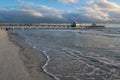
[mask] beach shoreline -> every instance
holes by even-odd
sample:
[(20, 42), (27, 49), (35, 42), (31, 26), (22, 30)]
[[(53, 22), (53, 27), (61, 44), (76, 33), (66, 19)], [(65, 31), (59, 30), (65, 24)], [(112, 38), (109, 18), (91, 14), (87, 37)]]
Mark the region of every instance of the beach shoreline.
[(47, 74), (43, 71), (43, 68), (42, 68), (45, 63), (46, 63), (47, 59), (45, 55), (44, 56), (43, 52), (38, 51), (38, 50), (33, 48), (33, 47), (26, 45), (23, 43), (16, 42), (13, 38), (15, 37), (13, 36), (18, 36), (16, 33), (8, 32), (9, 41), (10, 41), (16, 46), (20, 48), (19, 50), (19, 54), (20, 58), (23, 62), (25, 66), (25, 67), (29, 74), (32, 79), (33, 80), (53, 80), (55, 79), (51, 76)]
[(9, 41), (9, 38), (7, 32), (3, 30), (0, 30), (0, 80), (33, 80), (27, 71), (21, 59), (20, 58), (19, 53), (18, 55), (19, 51), (20, 48), (12, 43), (13, 42)]
[[(100, 35), (93, 35), (97, 33), (94, 31), (95, 33), (93, 34), (93, 31), (91, 31), (92, 35), (87, 32), (84, 34), (75, 33), (67, 32), (40, 31), (38, 29), (37, 31), (33, 29), (34, 30), (23, 30), (25, 31), (14, 30), (14, 32), (8, 32), (8, 36), (11, 41), (13, 41), (13, 44), (19, 47), (20, 47), (19, 52), (19, 56), (23, 63), (26, 71), (29, 73), (30, 77), (33, 80), (60, 80), (58, 79), (65, 80), (79, 80), (77, 79), (85, 80), (92, 79), (96, 80), (111, 79), (118, 80), (120, 79), (119, 74), (119, 65), (117, 64), (111, 64), (113, 63), (109, 60), (117, 59), (116, 57), (110, 58), (108, 54), (109, 54), (109, 50), (111, 50), (112, 49), (108, 47), (104, 49), (106, 50), (100, 51), (105, 47), (100, 44), (95, 42), (94, 45), (97, 45), (99, 46), (96, 48), (92, 47), (93, 45), (93, 44), (91, 44), (92, 41), (97, 42), (93, 40), (95, 39), (98, 40), (102, 38), (105, 40), (107, 40), (110, 38), (108, 37), (101, 36), (103, 37), (100, 36), (103, 35), (101, 32), (98, 32)], [(82, 44), (81, 42), (89, 44), (91, 47), (87, 47), (83, 45)], [(111, 51), (113, 52), (109, 55), (115, 56), (119, 54), (112, 54), (117, 52), (115, 51)], [(55, 46), (60, 44), (56, 42), (55, 41), (55, 40), (60, 42), (61, 45), (61, 43), (64, 45), (57, 46)], [(109, 43), (103, 42), (102, 43), (109, 45)], [(80, 49), (77, 49), (79, 48), (75, 46), (81, 46)], [(79, 45), (78, 45), (78, 41), (80, 41)], [(75, 42), (73, 43), (69, 44), (71, 43), (70, 42)], [(112, 39), (111, 36), (110, 39)], [(118, 38), (119, 37), (115, 38), (118, 39)], [(69, 42), (65, 42), (68, 41), (70, 41)], [(99, 48), (100, 45), (101, 48)], [(101, 57), (105, 56), (104, 57), (104, 58)], [(62, 35), (65, 34), (67, 35)], [(113, 44), (114, 45), (117, 43)], [(70, 46), (72, 45), (73, 47)], [(119, 47), (118, 50), (119, 52)], [(116, 61), (118, 60), (113, 60)], [(30, 79), (25, 79), (28, 80)], [(71, 37), (72, 35), (72, 39)], [(52, 40), (51, 38), (52, 36)], [(77, 38), (77, 42), (76, 40)]]

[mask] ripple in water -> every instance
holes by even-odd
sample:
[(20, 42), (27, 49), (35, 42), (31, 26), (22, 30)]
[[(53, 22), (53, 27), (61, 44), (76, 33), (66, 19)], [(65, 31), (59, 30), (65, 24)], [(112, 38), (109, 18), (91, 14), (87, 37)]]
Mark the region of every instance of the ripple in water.
[(98, 31), (91, 30), (87, 32), (88, 31), (53, 31), (49, 31), (40, 30), (34, 31), (30, 30), (32, 31), (26, 31), (22, 33), (22, 35), (27, 36), (27, 43), (37, 49), (43, 52), (47, 59), (46, 62), (42, 68), (43, 68), (44, 72), (52, 76), (57, 80), (120, 80), (120, 58), (119, 60), (120, 53), (119, 55), (120, 41), (119, 34), (109, 34), (102, 30)]

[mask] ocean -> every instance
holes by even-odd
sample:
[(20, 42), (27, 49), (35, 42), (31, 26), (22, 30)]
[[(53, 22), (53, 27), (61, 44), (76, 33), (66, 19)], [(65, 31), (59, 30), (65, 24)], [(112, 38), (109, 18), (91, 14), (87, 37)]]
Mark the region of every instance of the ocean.
[(65, 29), (66, 30), (60, 29), (37, 29), (31, 28), (33, 29), (27, 29), (27, 28), (23, 30), (19, 29), (16, 29), (13, 31), (21, 36), (18, 40), (18, 37), (16, 40), (22, 41), (30, 46), (31, 46), (36, 49), (43, 52), (47, 59), (46, 63), (42, 67), (44, 72), (53, 77), (57, 80), (120, 80), (120, 28), (114, 28), (115, 25), (111, 25), (113, 26), (113, 28), (109, 27), (104, 29)]

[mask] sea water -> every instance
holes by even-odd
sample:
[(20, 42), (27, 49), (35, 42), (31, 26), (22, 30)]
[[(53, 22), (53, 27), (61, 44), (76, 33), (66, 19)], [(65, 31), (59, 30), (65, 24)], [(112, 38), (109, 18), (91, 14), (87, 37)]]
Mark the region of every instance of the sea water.
[(19, 29), (15, 29), (15, 32), (19, 34), (21, 37), (25, 37), (23, 41), (33, 47), (43, 52), (47, 59), (47, 60), (43, 67), (42, 67), (44, 71), (45, 72), (49, 75), (53, 77), (57, 80), (120, 80), (120, 29), (118, 28), (107, 28), (105, 29), (80, 29), (75, 30), (65, 29), (67, 30), (61, 29), (34, 29), (28, 30), (30, 29), (25, 29), (22, 31)]

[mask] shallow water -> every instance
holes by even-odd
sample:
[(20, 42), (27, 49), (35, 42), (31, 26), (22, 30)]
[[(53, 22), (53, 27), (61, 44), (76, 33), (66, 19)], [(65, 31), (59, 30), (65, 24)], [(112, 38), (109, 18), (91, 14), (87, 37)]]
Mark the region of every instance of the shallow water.
[(55, 30), (49, 29), (51, 30), (44, 29), (46, 30), (38, 29), (39, 30), (34, 29), (28, 30), (30, 29), (24, 29), (24, 31), (19, 30), (21, 29), (17, 29), (14, 31), (21, 35), (24, 39), (23, 41), (28, 44), (41, 51), (43, 51), (46, 56), (47, 56), (48, 60), (44, 66), (43, 67), (45, 72), (50, 75), (54, 77), (55, 77), (56, 80), (120, 80), (120, 29), (118, 28), (109, 28), (107, 29), (92, 29), (72, 30)]

